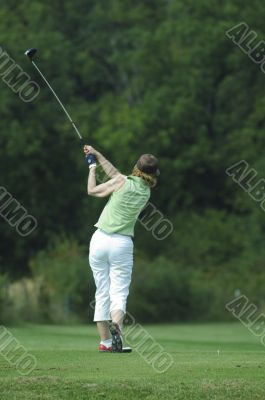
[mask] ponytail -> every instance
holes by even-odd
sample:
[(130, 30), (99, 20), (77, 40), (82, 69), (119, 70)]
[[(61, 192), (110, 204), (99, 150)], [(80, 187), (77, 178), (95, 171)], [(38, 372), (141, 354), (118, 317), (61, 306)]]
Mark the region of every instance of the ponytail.
[(139, 170), (137, 166), (134, 166), (132, 173), (132, 176), (136, 176), (142, 178), (149, 187), (151, 188), (155, 187), (157, 183), (157, 179), (154, 175), (145, 173)]

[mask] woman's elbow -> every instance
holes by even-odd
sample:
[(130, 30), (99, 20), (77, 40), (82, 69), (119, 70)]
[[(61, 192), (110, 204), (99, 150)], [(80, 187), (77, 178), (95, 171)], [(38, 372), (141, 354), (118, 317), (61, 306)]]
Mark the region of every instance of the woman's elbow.
[(104, 193), (100, 191), (95, 190), (91, 189), (93, 190), (88, 190), (88, 192), (87, 190), (88, 196), (97, 197), (104, 197), (106, 196), (105, 193)]
[(94, 193), (93, 189), (91, 189), (89, 190), (88, 188), (87, 193), (89, 196), (95, 196), (95, 191)]

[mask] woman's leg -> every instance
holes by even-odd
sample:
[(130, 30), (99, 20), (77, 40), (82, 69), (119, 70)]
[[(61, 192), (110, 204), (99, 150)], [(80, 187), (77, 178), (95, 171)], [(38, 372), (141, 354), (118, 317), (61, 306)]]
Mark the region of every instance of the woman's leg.
[(110, 309), (112, 321), (119, 324), (121, 329), (126, 309), (127, 299), (129, 292), (129, 288), (131, 281), (131, 276), (133, 264), (133, 243), (131, 238), (127, 236), (114, 234), (112, 237), (112, 243), (109, 260), (110, 262)]
[(110, 339), (111, 337), (109, 329), (109, 325), (108, 321), (98, 321), (97, 323), (97, 327), (98, 331), (101, 341), (104, 341)]
[(126, 313), (122, 310), (116, 309), (118, 310), (115, 310), (111, 311), (111, 318), (113, 322), (118, 323), (119, 326), (122, 327), (123, 321), (125, 314)]
[(110, 334), (108, 326), (108, 322), (110, 319), (110, 300), (109, 291), (110, 285), (109, 272), (108, 251), (108, 247), (109, 243), (105, 234), (97, 230), (92, 237), (90, 244), (89, 262), (92, 270), (96, 286), (96, 290), (95, 299), (96, 301), (95, 306), (94, 321), (97, 322), (97, 326), (98, 330), (101, 340), (106, 340), (110, 338)]

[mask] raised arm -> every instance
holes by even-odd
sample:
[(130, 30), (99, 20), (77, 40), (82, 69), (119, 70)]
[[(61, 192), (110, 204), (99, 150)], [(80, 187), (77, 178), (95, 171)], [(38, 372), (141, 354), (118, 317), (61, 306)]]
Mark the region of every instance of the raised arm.
[(106, 182), (98, 185), (96, 183), (96, 166), (94, 166), (89, 169), (89, 172), (87, 188), (88, 195), (89, 195), (97, 197), (105, 197), (109, 195), (122, 187), (126, 179), (126, 177), (120, 174), (118, 175)]
[(98, 161), (102, 167), (104, 171), (108, 177), (113, 178), (118, 175), (120, 174), (120, 173), (117, 168), (114, 167), (111, 163), (111, 162), (106, 159), (101, 153), (96, 150), (91, 146), (85, 145), (84, 147), (84, 151), (87, 155), (87, 153), (91, 153), (95, 155)]
[(101, 184), (97, 185), (96, 180), (96, 163), (93, 163), (89, 168), (89, 174), (88, 178), (87, 189), (88, 195), (99, 197), (105, 197), (122, 187), (126, 179), (126, 177), (119, 172), (108, 160), (93, 148), (91, 146), (85, 145), (84, 148), (84, 154), (94, 154), (102, 166), (107, 175), (112, 178), (106, 182)]

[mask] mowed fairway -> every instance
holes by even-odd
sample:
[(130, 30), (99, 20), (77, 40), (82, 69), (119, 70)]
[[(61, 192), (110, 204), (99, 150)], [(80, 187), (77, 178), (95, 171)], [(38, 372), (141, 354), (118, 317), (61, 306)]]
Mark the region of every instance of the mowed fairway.
[(174, 364), (167, 372), (159, 374), (135, 351), (130, 354), (98, 354), (97, 349), (97, 339), (95, 326), (64, 327), (60, 326), (29, 326), (10, 329), (14, 336), (37, 358), (38, 366), (29, 376), (22, 376), (0, 356), (0, 399), (34, 400), (39, 399), (124, 399), (129, 400), (148, 399), (207, 399), (211, 400), (228, 399), (265, 399), (265, 350), (257, 338), (253, 337), (241, 324), (206, 324), (204, 325), (171, 325), (145, 326), (145, 329), (174, 357)]

